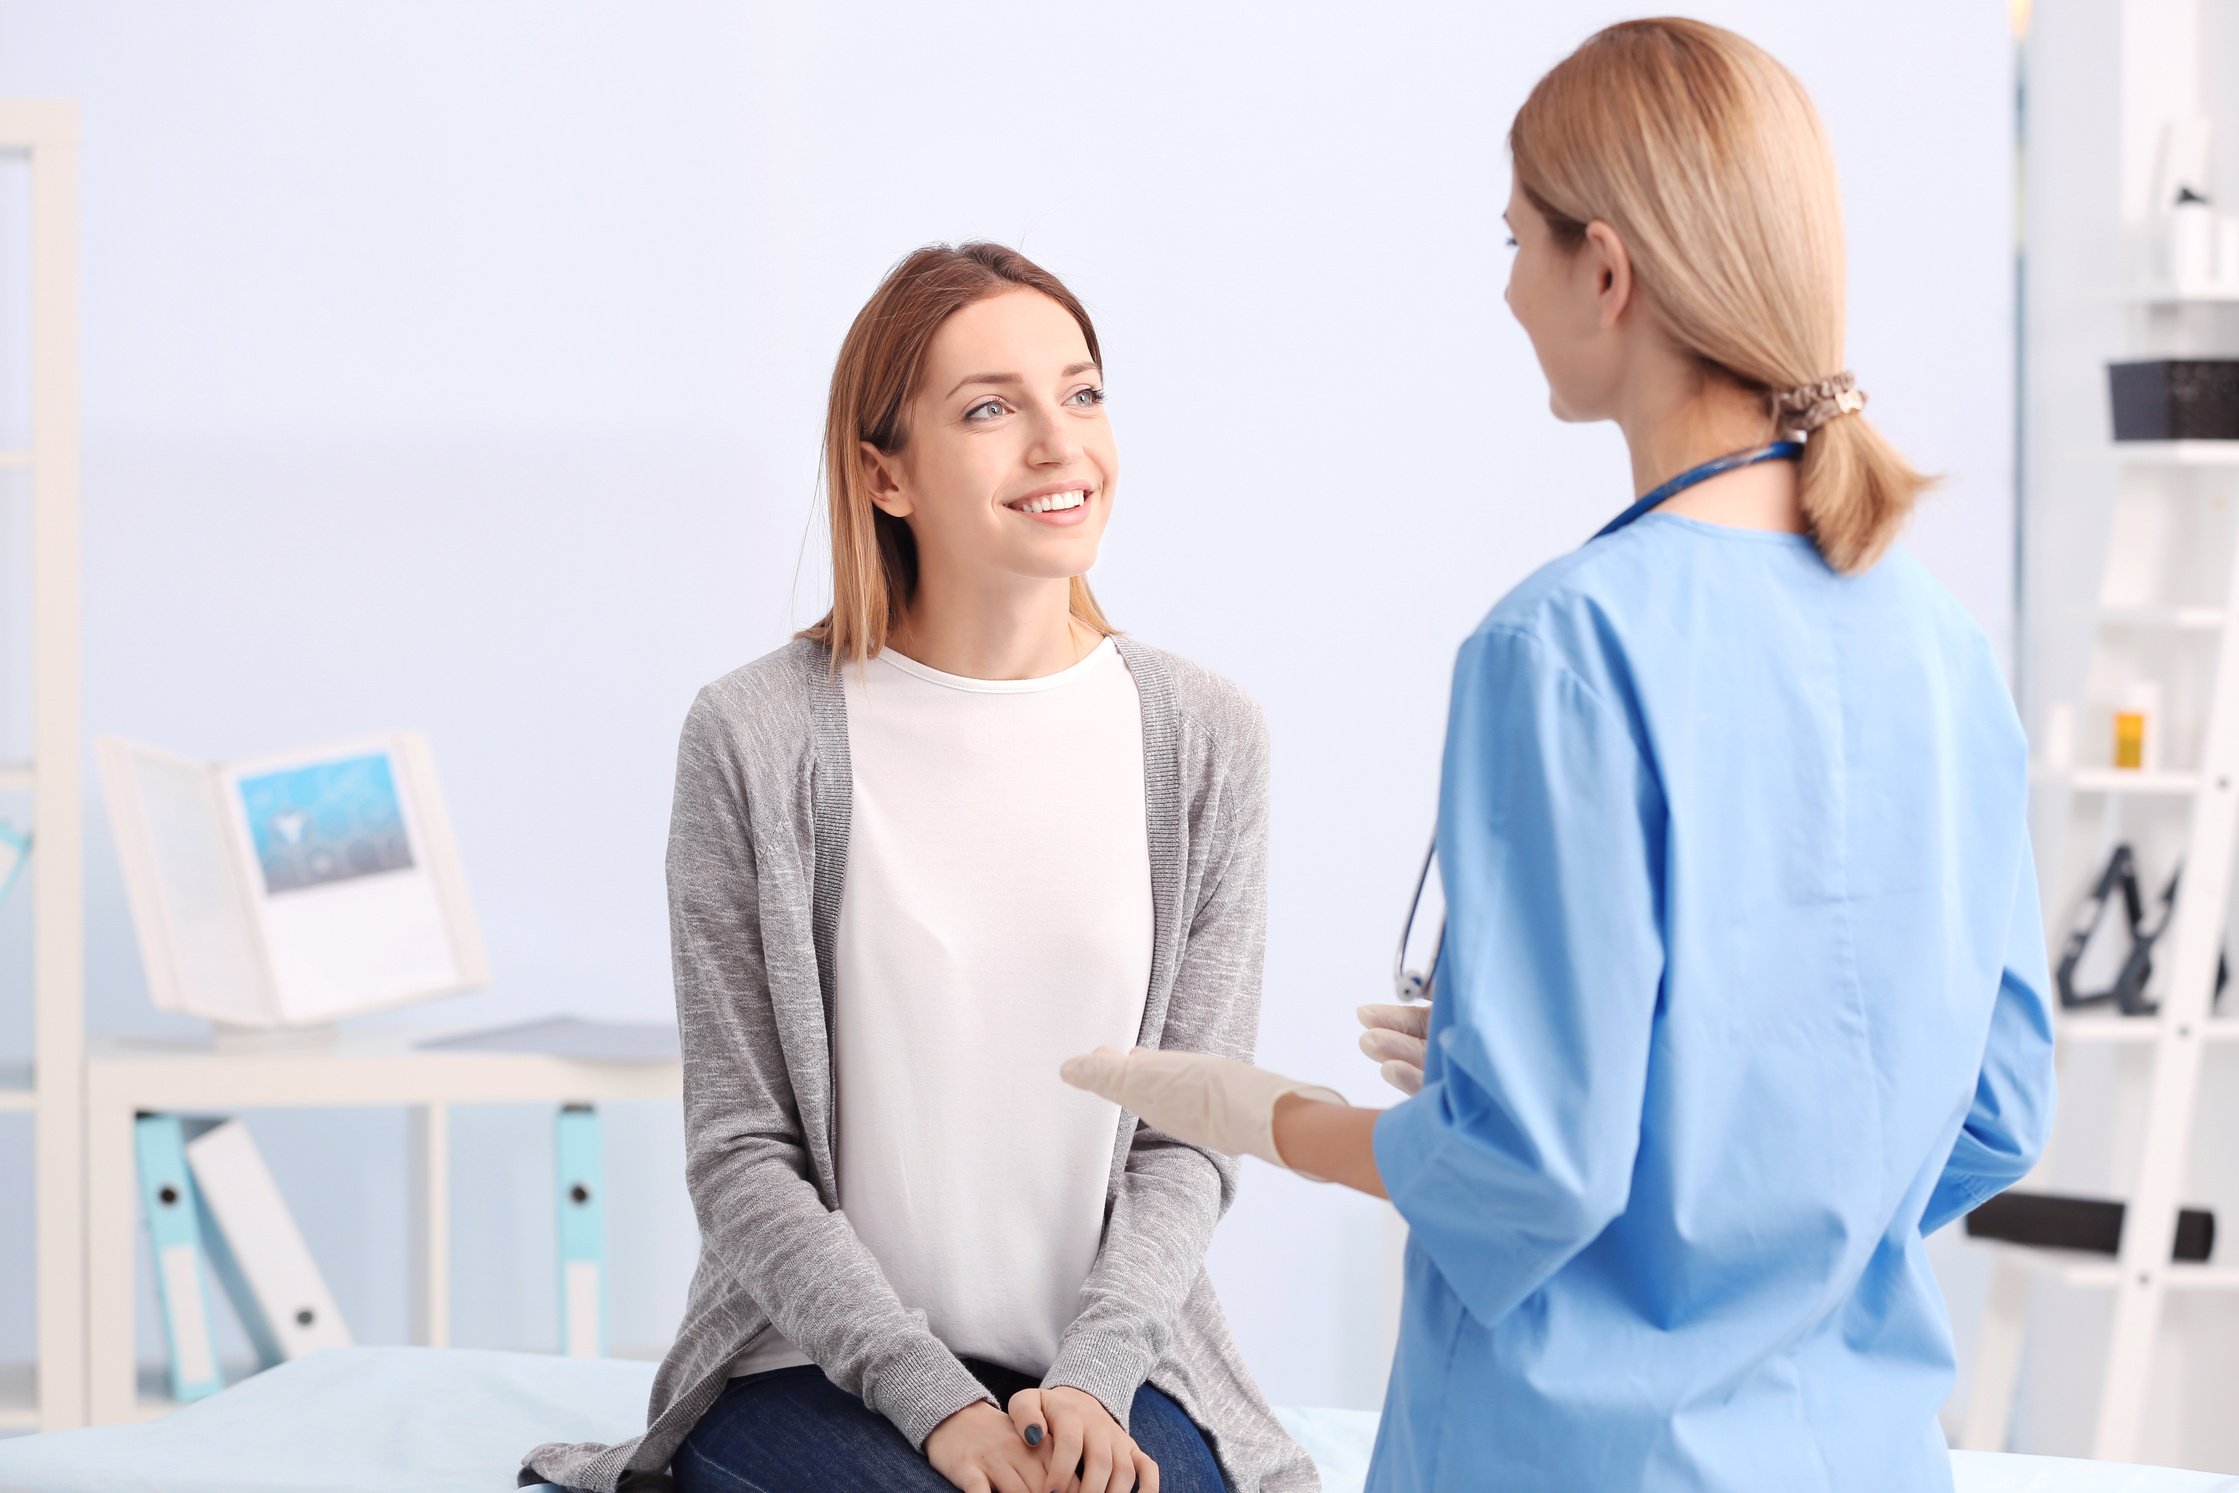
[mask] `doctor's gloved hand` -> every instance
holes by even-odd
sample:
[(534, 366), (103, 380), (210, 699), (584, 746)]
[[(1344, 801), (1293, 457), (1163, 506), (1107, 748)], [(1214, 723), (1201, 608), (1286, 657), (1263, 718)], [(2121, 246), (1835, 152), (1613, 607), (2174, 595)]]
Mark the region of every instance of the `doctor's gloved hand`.
[(1362, 1053), (1380, 1064), (1380, 1073), (1394, 1088), (1412, 1097), (1423, 1087), (1430, 1006), (1426, 1004), (1374, 1004), (1359, 1006), (1357, 1016), (1365, 1030), (1359, 1042)]
[(1229, 1154), (1252, 1155), (1277, 1166), (1290, 1166), (1277, 1151), (1272, 1131), (1276, 1102), (1288, 1094), (1345, 1106), (1343, 1096), (1325, 1087), (1303, 1083), (1251, 1065), (1206, 1054), (1106, 1047), (1065, 1061), (1060, 1075), (1070, 1084), (1116, 1102), (1153, 1127), (1186, 1142)]

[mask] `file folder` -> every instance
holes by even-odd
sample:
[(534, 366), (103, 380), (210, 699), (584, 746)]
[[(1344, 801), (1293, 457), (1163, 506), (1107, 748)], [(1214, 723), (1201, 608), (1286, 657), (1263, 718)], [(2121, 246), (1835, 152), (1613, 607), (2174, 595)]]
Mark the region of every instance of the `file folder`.
[(217, 1366), (206, 1281), (206, 1261), (194, 1187), (189, 1175), (182, 1124), (176, 1116), (140, 1115), (135, 1122), (135, 1146), (165, 1334), (172, 1397), (183, 1404), (216, 1393), (225, 1383)]
[(556, 1120), (555, 1145), (558, 1219), (559, 1303), (563, 1354), (573, 1357), (594, 1357), (603, 1354), (603, 1185), (600, 1123), (596, 1110), (586, 1105), (567, 1105), (561, 1109)]
[(324, 1348), (353, 1346), (353, 1339), (257, 1147), (242, 1121), (230, 1120), (202, 1128), (185, 1143), (186, 1156), (203, 1210), (203, 1232), (214, 1273), (227, 1291), (264, 1367)]

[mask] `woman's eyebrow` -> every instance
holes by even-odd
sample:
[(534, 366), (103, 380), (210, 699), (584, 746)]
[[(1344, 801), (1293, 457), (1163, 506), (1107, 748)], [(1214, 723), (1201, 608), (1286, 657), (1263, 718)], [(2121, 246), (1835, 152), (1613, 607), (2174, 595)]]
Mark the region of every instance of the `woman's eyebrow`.
[[(1024, 383), (1023, 377), (1016, 373), (991, 373), (972, 374), (960, 380), (944, 398), (951, 397), (969, 385), (982, 384), (1001, 386), (1015, 386)], [(1070, 378), (1085, 372), (1098, 371), (1098, 364), (1092, 361), (1074, 363), (1061, 371), (1060, 378)]]
[(949, 397), (971, 384), (1009, 385), (1017, 385), (1023, 382), (1022, 376), (1015, 373), (981, 373), (968, 376), (961, 380), (949, 392)]

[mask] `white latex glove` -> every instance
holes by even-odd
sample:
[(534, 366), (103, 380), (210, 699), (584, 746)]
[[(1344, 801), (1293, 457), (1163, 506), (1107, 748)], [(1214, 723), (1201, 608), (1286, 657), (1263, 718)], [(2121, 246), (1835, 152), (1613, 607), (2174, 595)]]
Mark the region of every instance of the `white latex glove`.
[(1358, 1044), (1365, 1055), (1379, 1063), (1384, 1079), (1404, 1094), (1413, 1095), (1420, 1091), (1424, 1078), (1430, 1005), (1424, 1004), (1374, 1004), (1359, 1006), (1357, 1015), (1365, 1030)]
[(1343, 1096), (1325, 1087), (1303, 1083), (1245, 1063), (1206, 1054), (1104, 1047), (1064, 1061), (1060, 1074), (1067, 1083), (1120, 1104), (1153, 1127), (1186, 1142), (1229, 1154), (1251, 1155), (1278, 1166), (1289, 1166), (1276, 1150), (1272, 1129), (1275, 1104), (1288, 1093), (1343, 1105)]

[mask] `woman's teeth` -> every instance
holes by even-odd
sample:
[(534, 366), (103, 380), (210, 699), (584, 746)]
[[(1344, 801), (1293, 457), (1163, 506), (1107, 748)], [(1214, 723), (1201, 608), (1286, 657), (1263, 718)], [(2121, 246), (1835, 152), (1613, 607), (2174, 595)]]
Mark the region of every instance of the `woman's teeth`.
[(1032, 514), (1067, 510), (1081, 506), (1086, 500), (1086, 490), (1073, 490), (1028, 500), (1015, 505), (1017, 511)]

